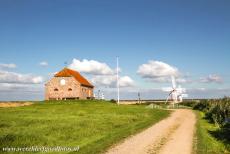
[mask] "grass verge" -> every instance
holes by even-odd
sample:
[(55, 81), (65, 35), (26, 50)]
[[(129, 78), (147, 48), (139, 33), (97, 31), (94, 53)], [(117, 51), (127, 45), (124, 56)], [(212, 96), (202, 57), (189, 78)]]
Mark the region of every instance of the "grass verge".
[(227, 148), (227, 145), (225, 144), (221, 141), (216, 139), (212, 134), (212, 132), (214, 132), (218, 131), (219, 128), (215, 126), (216, 125), (210, 123), (205, 119), (204, 118), (204, 114), (203, 112), (195, 111), (197, 116), (197, 120), (196, 127), (197, 125), (196, 135), (195, 148), (194, 152), (198, 154), (219, 154), (224, 153), (229, 154), (230, 152)]

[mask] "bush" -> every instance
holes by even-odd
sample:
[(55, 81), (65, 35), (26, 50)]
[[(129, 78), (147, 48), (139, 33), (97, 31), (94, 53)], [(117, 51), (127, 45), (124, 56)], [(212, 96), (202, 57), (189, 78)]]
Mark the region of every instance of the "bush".
[(215, 124), (221, 128), (222, 128), (227, 124), (230, 122), (230, 98), (224, 97), (226, 98), (220, 99), (206, 100), (202, 100), (198, 103), (196, 103), (193, 107), (193, 109), (203, 111), (205, 114), (205, 118), (211, 122), (215, 123)]
[(209, 104), (208, 100), (202, 100), (199, 102), (195, 103), (195, 105), (193, 107), (194, 110), (198, 110), (203, 111), (208, 110), (210, 107), (210, 102)]
[(197, 101), (185, 101), (179, 104), (181, 105), (191, 107), (193, 107), (196, 102)]
[[(205, 113), (205, 120), (206, 118), (209, 122), (216, 123), (214, 124), (220, 128), (215, 127), (215, 129), (210, 128), (211, 125), (208, 125), (210, 126), (206, 128), (206, 132), (208, 129), (208, 133), (215, 137), (218, 142), (219, 140), (224, 143), (224, 145), (229, 152), (230, 150), (230, 98), (226, 98), (220, 99), (207, 100), (202, 103), (201, 102), (194, 105), (194, 109), (200, 110), (204, 112), (202, 113)], [(201, 127), (199, 126), (200, 128), (197, 129), (203, 129), (204, 126)], [(199, 136), (202, 137), (204, 136)]]
[(110, 102), (112, 103), (116, 103), (118, 102), (114, 99), (111, 99)]

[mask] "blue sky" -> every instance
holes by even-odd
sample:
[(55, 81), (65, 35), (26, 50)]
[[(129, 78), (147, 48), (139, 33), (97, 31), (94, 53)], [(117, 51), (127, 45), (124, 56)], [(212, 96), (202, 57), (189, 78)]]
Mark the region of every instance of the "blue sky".
[[(116, 55), (120, 58), (121, 75), (130, 77), (136, 86), (124, 87), (135, 91), (123, 95), (132, 98), (136, 98), (136, 91), (141, 91), (146, 98), (160, 98), (165, 96), (165, 93), (158, 91), (149, 92), (151, 89), (160, 88), (164, 86), (170, 86), (170, 82), (161, 82), (147, 78), (142, 75), (137, 73), (139, 67), (152, 61), (159, 61), (169, 65), (178, 69), (181, 78), (185, 78), (190, 81), (181, 83), (184, 87), (188, 88), (189, 96), (193, 98), (200, 97), (221, 97), (225, 95), (230, 95), (230, 74), (229, 69), (230, 63), (229, 59), (230, 55), (230, 1), (226, 0), (196, 0), (192, 1), (182, 0), (169, 1), (133, 0), (99, 0), (27, 0), (0, 0), (0, 64), (15, 64), (17, 68), (0, 67), (1, 73), (17, 73), (21, 75), (30, 74), (30, 77), (42, 76), (43, 80), (38, 83), (26, 83), (27, 91), (35, 88), (36, 93), (24, 92), (20, 89), (24, 83), (19, 80), (15, 81), (7, 81), (4, 77), (0, 75), (0, 90), (1, 88), (0, 100), (12, 99), (43, 99), (43, 86), (45, 81), (50, 78), (50, 74), (62, 69), (66, 60), (70, 66), (74, 58), (81, 61), (84, 59), (93, 60), (104, 63), (112, 69), (116, 67)], [(112, 89), (105, 88), (105, 92), (112, 91), (107, 94), (107, 98), (113, 98), (115, 95)], [(83, 72), (90, 80), (94, 77), (93, 74)], [(14, 90), (8, 91), (4, 91), (6, 84)], [(49, 64), (45, 67), (38, 64), (44, 61)], [(152, 74), (151, 78), (155, 78), (157, 74)], [(98, 84), (97, 88), (104, 88)], [(196, 89), (203, 89), (202, 93)], [(16, 85), (20, 88), (12, 88)]]

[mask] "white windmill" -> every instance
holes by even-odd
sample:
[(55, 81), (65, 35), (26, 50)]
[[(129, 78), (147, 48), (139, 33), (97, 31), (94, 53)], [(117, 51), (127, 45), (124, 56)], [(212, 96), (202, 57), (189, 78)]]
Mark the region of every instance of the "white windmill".
[(162, 90), (168, 92), (169, 92), (168, 96), (166, 100), (166, 104), (170, 99), (173, 104), (182, 102), (184, 97), (189, 97), (187, 96), (189, 95), (185, 94), (186, 90), (185, 88), (181, 88), (180, 84), (177, 88), (175, 78), (174, 76), (171, 76), (172, 83), (172, 87), (163, 88)]

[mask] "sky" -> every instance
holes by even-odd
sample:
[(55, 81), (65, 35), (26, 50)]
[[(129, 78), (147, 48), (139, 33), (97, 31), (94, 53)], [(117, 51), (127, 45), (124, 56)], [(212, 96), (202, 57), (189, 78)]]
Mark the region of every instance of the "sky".
[(167, 92), (162, 91), (162, 87), (172, 87), (170, 76), (175, 76), (177, 84), (185, 88), (189, 98), (218, 98), (230, 95), (230, 60), (230, 0), (224, 0), (159, 0), (46, 0), (0, 0), (0, 100), (44, 100), (44, 85), (55, 73), (66, 67), (76, 70), (83, 74), (89, 81), (95, 85), (95, 92), (102, 90), (108, 100), (116, 97), (116, 57), (119, 57), (119, 69), (122, 99), (137, 99), (137, 93), (140, 92), (143, 99), (163, 99), (167, 97)]

